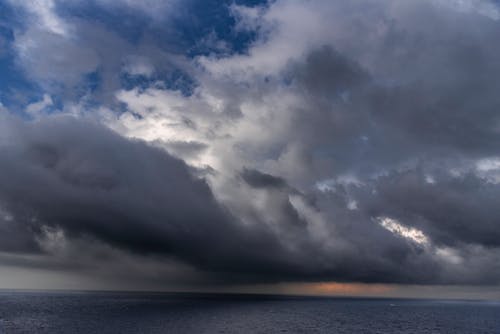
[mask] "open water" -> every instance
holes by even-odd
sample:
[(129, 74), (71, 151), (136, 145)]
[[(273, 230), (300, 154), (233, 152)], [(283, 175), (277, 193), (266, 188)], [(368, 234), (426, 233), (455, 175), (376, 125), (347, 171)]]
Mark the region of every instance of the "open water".
[(490, 302), (377, 299), (321, 298), (235, 295), (127, 293), (76, 293), (8, 292), (0, 292), (0, 333), (121, 333), (264, 333), (415, 333), (486, 334), (500, 334), (500, 303)]

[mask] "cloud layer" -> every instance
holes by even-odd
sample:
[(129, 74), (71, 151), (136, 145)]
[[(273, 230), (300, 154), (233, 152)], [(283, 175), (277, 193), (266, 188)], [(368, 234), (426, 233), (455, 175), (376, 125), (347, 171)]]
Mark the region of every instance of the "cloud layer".
[[(186, 279), (200, 282), (239, 283), (305, 281), (348, 281), (378, 283), (455, 284), (498, 284), (500, 280), (499, 208), (497, 204), (500, 193), (500, 137), (499, 96), (500, 48), (496, 42), (500, 29), (497, 4), (486, 0), (466, 1), (277, 1), (262, 4), (228, 3), (212, 10), (225, 14), (229, 32), (222, 33), (218, 26), (206, 27), (189, 49), (175, 41), (175, 28), (159, 28), (158, 24), (186, 14), (176, 0), (153, 12), (126, 0), (119, 3), (96, 2), (94, 10), (103, 14), (94, 18), (74, 14), (86, 7), (77, 1), (65, 6), (57, 2), (23, 2), (18, 8), (27, 24), (16, 29), (12, 43), (17, 65), (40, 89), (42, 97), (17, 111), (4, 108), (0, 128), (0, 247), (3, 254), (39, 254), (48, 262), (55, 257), (63, 269), (69, 260), (56, 254), (102, 246), (102, 252), (123, 259), (124, 268), (149, 260), (148, 267), (172, 269), (153, 274), (149, 269), (135, 279), (139, 281)], [(109, 6), (120, 8), (134, 22), (148, 17), (153, 20), (138, 36), (127, 35), (123, 27), (112, 29)], [(81, 266), (90, 265), (94, 259), (82, 256)], [(169, 42), (158, 43), (159, 35)]]

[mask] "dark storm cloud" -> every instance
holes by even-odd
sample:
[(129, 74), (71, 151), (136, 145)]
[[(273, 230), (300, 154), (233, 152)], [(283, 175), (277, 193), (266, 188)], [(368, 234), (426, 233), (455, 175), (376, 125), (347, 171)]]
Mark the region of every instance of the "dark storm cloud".
[[(48, 42), (35, 44), (35, 52), (26, 52), (23, 65), (35, 79), (60, 81), (69, 87), (80, 84), (83, 75), (99, 70), (102, 82), (95, 93), (121, 99), (123, 111), (102, 121), (126, 136), (147, 138), (151, 143), (128, 139), (96, 123), (77, 118), (42, 116), (31, 123), (8, 117), (0, 119), (0, 252), (55, 255), (58, 240), (51, 240), (51, 234), (62, 230), (64, 239), (83, 252), (97, 242), (127, 254), (153, 259), (159, 268), (172, 259), (192, 267), (201, 278), (213, 282), (349, 281), (395, 283), (450, 283), (497, 284), (500, 280), (500, 247), (498, 159), (500, 143), (500, 99), (499, 24), (479, 15), (459, 14), (426, 4), (404, 4), (400, 20), (391, 20), (385, 6), (397, 12), (400, 7), (382, 1), (345, 27), (338, 16), (328, 19), (339, 23), (338, 29), (319, 29), (325, 42), (308, 44), (275, 72), (259, 76), (262, 63), (279, 56), (273, 46), (273, 33), (255, 42), (247, 55), (226, 54), (237, 70), (213, 74), (200, 58), (194, 62), (153, 44), (147, 37), (134, 44), (102, 24), (90, 24), (82, 17), (71, 22), (80, 40), (33, 28), (15, 36), (20, 45), (33, 39)], [(167, 86), (148, 83), (128, 91), (120, 90), (123, 71), (145, 76), (177, 66), (190, 70), (200, 80), (192, 96), (169, 91)], [(317, 1), (319, 8), (339, 7), (341, 12), (355, 6)], [(490, 159), (491, 175), (476, 166), (483, 159)], [(294, 53), (294, 38), (286, 35), (287, 41), (277, 40), (275, 45), (288, 45)], [(290, 4), (299, 8), (289, 14), (304, 12), (311, 2)], [(112, 109), (116, 104), (100, 98), (102, 109)], [(285, 2), (276, 1), (255, 14), (261, 14)], [(63, 51), (46, 58), (47, 46)], [(259, 59), (259, 52), (268, 42), (271, 50)], [(181, 159), (199, 161), (200, 165), (190, 166)], [(333, 41), (329, 34), (345, 34)], [(404, 16), (406, 5), (414, 15)], [(189, 126), (175, 127), (179, 120)]]
[[(2, 243), (3, 251), (35, 252), (47, 228), (63, 230), (68, 240), (95, 239), (127, 252), (173, 258), (186, 262), (205, 273), (205, 279), (212, 282), (263, 282), (337, 279), (344, 281), (422, 283), (461, 281), (445, 274), (446, 266), (439, 267), (437, 260), (420, 246), (411, 244), (382, 228), (371, 218), (376, 211), (346, 209), (346, 193), (318, 194), (316, 209), (332, 218), (325, 227), (327, 240), (314, 239), (312, 231), (315, 227), (311, 217), (302, 216), (291, 198), (295, 197), (305, 203), (310, 201), (285, 184), (285, 180), (253, 170), (246, 169), (241, 174), (244, 181), (268, 197), (266, 215), (271, 218), (272, 225), (261, 222), (246, 227), (216, 201), (204, 180), (193, 178), (184, 162), (142, 142), (125, 139), (98, 125), (65, 117), (55, 117), (32, 123), (6, 120), (1, 148), (0, 201), (10, 223), (2, 225), (12, 243)], [(481, 229), (475, 229), (475, 234), (466, 236), (463, 242), (480, 239)], [(424, 205), (413, 209), (418, 213), (434, 212)], [(382, 187), (380, 201), (391, 195), (389, 191)], [(385, 203), (380, 214), (394, 214)], [(429, 206), (439, 207), (440, 203), (430, 196)], [(493, 199), (487, 191), (484, 196), (493, 206)], [(466, 278), (472, 282), (479, 280), (476, 276)], [(402, 203), (410, 205), (412, 197)], [(46, 252), (40, 245), (37, 252)], [(453, 209), (447, 203), (444, 210)], [(457, 222), (449, 220), (451, 228)], [(485, 236), (489, 227), (484, 225)], [(413, 190), (413, 196), (420, 196)], [(402, 193), (409, 190), (403, 187)]]
[[(10, 240), (28, 239), (24, 251), (33, 251), (32, 244), (41, 238), (46, 227), (61, 229), (70, 239), (93, 238), (134, 253), (169, 256), (180, 259), (209, 272), (245, 273), (251, 277), (281, 275), (301, 271), (301, 263), (287, 252), (273, 234), (263, 226), (244, 227), (216, 201), (205, 181), (192, 177), (186, 164), (162, 151), (144, 143), (127, 140), (99, 125), (64, 117), (54, 117), (33, 123), (4, 120), (3, 128), (8, 129), (0, 149), (0, 201), (14, 227), (8, 231)], [(7, 251), (9, 244), (3, 244)], [(23, 245), (16, 241), (18, 248)]]
[[(296, 127), (302, 142), (307, 141), (316, 155), (336, 157), (335, 165), (339, 172), (345, 170), (367, 170), (390, 166), (408, 159), (418, 159), (422, 157), (464, 156), (469, 157), (494, 156), (498, 153), (500, 138), (498, 130), (499, 116), (497, 110), (500, 100), (496, 92), (500, 87), (499, 77), (491, 74), (500, 72), (497, 56), (500, 52), (492, 52), (483, 46), (477, 46), (477, 50), (464, 47), (449, 47), (446, 61), (439, 51), (435, 58), (426, 61), (427, 73), (415, 73), (419, 78), (409, 82), (403, 82), (388, 86), (376, 80), (358, 65), (330, 47), (324, 47), (311, 53), (302, 65), (298, 66), (292, 74), (300, 94), (304, 94), (309, 104), (308, 109), (298, 111)], [(454, 59), (473, 57), (465, 64)], [(403, 68), (412, 64), (400, 64)]]
[(331, 98), (335, 98), (337, 94), (345, 93), (349, 90), (359, 86), (369, 80), (369, 75), (359, 64), (340, 53), (331, 46), (324, 46), (321, 48), (313, 51), (308, 54), (304, 62), (295, 68), (293, 76), (295, 80), (297, 80), (311, 93), (315, 95), (326, 95)]
[(10, 124), (8, 141), (2, 144), (0, 185), (0, 197), (4, 209), (12, 215), (11, 221), (23, 216), (34, 225), (46, 225), (60, 227), (71, 234), (89, 234), (113, 244), (141, 252), (182, 252), (188, 257), (199, 251), (191, 252), (191, 248), (210, 246), (213, 251), (221, 244), (214, 242), (225, 236), (218, 233), (218, 229), (239, 232), (230, 224), (231, 217), (218, 205), (206, 183), (191, 176), (185, 163), (141, 142), (131, 142), (98, 125), (66, 118), (55, 118), (30, 124)]
[(18, 222), (13, 220), (13, 217), (7, 215), (3, 217), (0, 216), (0, 251), (3, 252), (13, 253), (20, 252), (39, 252), (39, 246), (33, 238), (33, 232), (28, 224), (24, 225)]
[[(154, 254), (175, 257), (209, 273), (225, 273), (226, 277), (216, 275), (211, 278), (217, 280), (262, 281), (334, 278), (383, 281), (383, 275), (372, 274), (359, 270), (360, 260), (355, 258), (356, 246), (349, 245), (342, 257), (338, 253), (327, 254), (307, 236), (307, 221), (299, 216), (285, 192), (280, 197), (270, 193), (271, 206), (277, 208), (280, 233), (286, 233), (283, 241), (264, 225), (244, 227), (218, 204), (205, 182), (191, 176), (186, 165), (162, 151), (140, 142), (129, 141), (98, 125), (63, 117), (56, 117), (35, 123), (5, 122), (9, 129), (1, 147), (0, 200), (13, 228), (6, 232), (11, 240), (27, 240), (24, 252), (33, 251), (33, 246), (42, 236), (46, 227), (64, 230), (69, 239), (94, 238), (124, 250), (141, 254)], [(247, 180), (274, 191), (278, 179), (258, 172), (246, 170), (243, 174)], [(376, 265), (379, 271), (389, 273), (398, 264), (385, 257), (386, 264)], [(395, 260), (408, 250), (405, 244), (396, 241), (398, 251)], [(378, 262), (371, 257), (362, 267), (368, 268)], [(5, 242), (3, 251), (14, 251)], [(384, 242), (384, 248), (391, 248), (390, 243)], [(411, 279), (407, 276), (393, 280)], [(16, 241), (17, 248), (23, 244)]]
[(241, 174), (241, 176), (246, 183), (251, 186), (257, 188), (286, 188), (287, 186), (286, 181), (281, 178), (268, 174), (257, 171), (257, 170), (245, 168)]
[[(376, 68), (364, 68), (352, 57), (352, 50), (337, 51), (334, 45), (310, 51), (302, 61), (287, 67), (286, 76), (306, 104), (293, 110), (294, 121), (289, 133), (289, 140), (300, 145), (304, 153), (296, 162), (309, 170), (308, 178), (332, 182), (335, 189), (315, 195), (319, 210), (327, 217), (329, 228), (336, 231), (337, 237), (349, 245), (347, 253), (328, 256), (326, 262), (337, 263), (337, 270), (330, 274), (335, 278), (382, 281), (455, 282), (462, 280), (473, 282), (498, 282), (500, 269), (497, 260), (499, 222), (496, 202), (500, 189), (498, 181), (479, 175), (475, 165), (479, 159), (498, 156), (500, 140), (498, 107), (500, 82), (494, 74), (500, 72), (498, 57), (500, 51), (493, 41), (500, 30), (498, 24), (477, 16), (437, 15), (433, 8), (424, 6), (421, 12), (435, 15), (428, 26), (417, 33), (394, 24), (386, 37)], [(382, 217), (393, 217), (402, 225), (416, 228), (426, 234), (435, 249), (430, 251), (421, 245), (408, 246), (402, 236), (396, 236), (376, 223)], [(455, 23), (433, 34), (430, 29), (439, 19), (450, 23), (452, 18), (483, 25), (480, 35)], [(477, 268), (477, 273), (459, 278), (453, 277), (467, 266)], [(445, 257), (441, 247), (452, 247), (458, 258)], [(395, 57), (392, 53), (397, 46), (399, 52), (409, 52), (407, 57)], [(300, 180), (289, 177), (283, 181), (300, 184)], [(345, 209), (352, 202), (353, 210)], [(341, 265), (341, 258), (350, 259)], [(350, 185), (344, 186), (346, 176)]]
[(418, 170), (396, 172), (378, 179), (367, 198), (362, 199), (368, 210), (373, 216), (384, 215), (396, 217), (404, 223), (418, 228), (424, 231), (437, 245), (456, 246), (464, 243), (480, 245), (487, 247), (500, 247), (500, 233), (499, 226), (500, 209), (498, 205), (498, 199), (500, 195), (500, 187), (471, 173), (455, 177), (445, 175), (434, 177), (433, 182), (427, 182), (425, 174)]

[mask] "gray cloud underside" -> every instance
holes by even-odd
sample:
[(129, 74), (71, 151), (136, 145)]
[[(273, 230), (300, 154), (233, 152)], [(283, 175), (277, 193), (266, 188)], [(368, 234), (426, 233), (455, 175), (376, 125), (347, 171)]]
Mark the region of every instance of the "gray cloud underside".
[[(256, 229), (240, 226), (234, 218), (216, 202), (206, 182), (190, 175), (188, 167), (181, 161), (160, 150), (139, 142), (129, 141), (99, 125), (63, 117), (26, 125), (5, 120), (3, 126), (7, 133), (2, 144), (0, 164), (2, 168), (0, 197), (3, 209), (8, 213), (5, 237), (18, 234), (26, 239), (25, 251), (32, 251), (36, 236), (42, 233), (44, 227), (60, 228), (70, 237), (91, 236), (117, 247), (140, 253), (171, 254), (202, 267), (239, 269), (240, 263), (265, 260), (264, 251), (277, 251), (276, 256), (281, 256), (272, 236)], [(2, 243), (2, 251), (8, 251), (11, 247), (10, 243)], [(275, 259), (270, 255), (269, 264)]]
[[(282, 179), (248, 169), (242, 172), (241, 186), (249, 185), (268, 196), (266, 212), (278, 221), (272, 227), (262, 222), (246, 227), (216, 201), (205, 181), (193, 177), (183, 162), (142, 142), (127, 140), (96, 124), (64, 117), (55, 117), (32, 124), (4, 120), (0, 163), (2, 167), (0, 194), (2, 209), (9, 213), (8, 224), (2, 224), (2, 251), (32, 253), (44, 251), (36, 244), (48, 227), (62, 230), (69, 239), (94, 238), (122, 250), (143, 255), (159, 255), (180, 260), (211, 274), (212, 279), (236, 281), (313, 280), (329, 279), (386, 282), (462, 282), (461, 278), (452, 276), (458, 268), (448, 268), (430, 255), (420, 245), (412, 245), (386, 231), (369, 218), (381, 214), (406, 219), (408, 212), (414, 213), (423, 230), (439, 244), (458, 243), (497, 246), (497, 239), (490, 231), (496, 215), (493, 203), (499, 189), (493, 186), (483, 188), (477, 179), (445, 180), (442, 186), (424, 185), (415, 174), (384, 177), (377, 184), (377, 196), (365, 195), (366, 210), (347, 210), (342, 192), (303, 200), (331, 213), (332, 220), (327, 222), (328, 240), (320, 241), (311, 236), (308, 219), (299, 215), (289, 196), (301, 196)], [(470, 202), (470, 197), (479, 199), (493, 210), (487, 213), (478, 212)], [(473, 217), (476, 225), (467, 231), (468, 222)], [(482, 278), (474, 275), (467, 280), (480, 282)], [(450, 212), (443, 218), (436, 208)], [(445, 270), (451, 270), (450, 276), (446, 276)], [(493, 279), (499, 274), (493, 271)]]

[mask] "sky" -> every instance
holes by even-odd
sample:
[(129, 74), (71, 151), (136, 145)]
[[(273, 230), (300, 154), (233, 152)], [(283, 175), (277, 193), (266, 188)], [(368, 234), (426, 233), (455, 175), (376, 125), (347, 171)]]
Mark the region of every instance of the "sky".
[(368, 296), (500, 299), (500, 9), (498, 0), (147, 0), (0, 0), (0, 289), (87, 289), (250, 292)]

